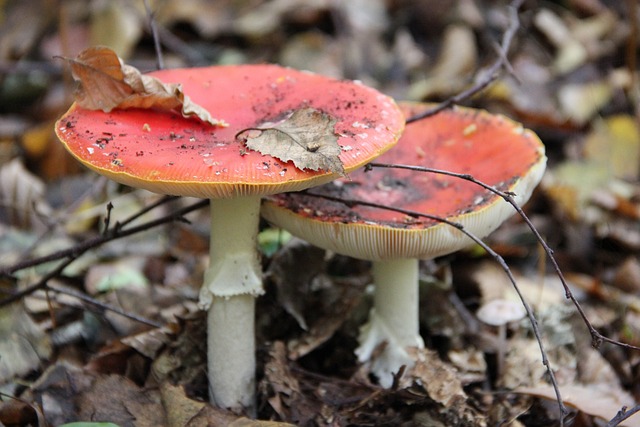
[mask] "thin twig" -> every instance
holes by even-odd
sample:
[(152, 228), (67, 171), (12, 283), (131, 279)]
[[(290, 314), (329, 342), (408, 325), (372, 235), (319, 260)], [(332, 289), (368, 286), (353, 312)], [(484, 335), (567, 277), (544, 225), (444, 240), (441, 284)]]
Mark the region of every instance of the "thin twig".
[(137, 212), (121, 222), (117, 222), (115, 227), (117, 230), (121, 230), (129, 224), (143, 215), (158, 207), (162, 205), (178, 199), (178, 196), (164, 196), (159, 200), (144, 207)]
[(448, 99), (440, 103), (436, 106), (419, 114), (411, 117), (406, 120), (407, 124), (432, 116), (461, 102), (473, 96), (483, 90), (496, 80), (500, 75), (499, 71), (504, 68), (508, 70), (511, 68), (508, 59), (508, 53), (514, 38), (519, 28), (520, 24), (518, 12), (525, 0), (513, 0), (509, 7), (509, 26), (503, 35), (501, 43), (498, 49), (498, 58), (488, 69), (484, 74), (484, 76), (471, 87)]
[(154, 12), (152, 11), (148, 0), (143, 0), (150, 28), (154, 42), (154, 46), (156, 54), (157, 69), (161, 70), (164, 69), (164, 63), (162, 49), (158, 32), (155, 19)]
[[(177, 221), (186, 221), (184, 217), (188, 213), (202, 208), (208, 205), (209, 200), (201, 200), (177, 211), (160, 218), (143, 223), (137, 226), (125, 229), (120, 229), (112, 228), (110, 232), (105, 235), (98, 236), (79, 243), (72, 247), (44, 256), (30, 260), (26, 260), (4, 268), (0, 270), (0, 276), (10, 276), (18, 271), (45, 263), (62, 259), (68, 258), (72, 261), (90, 249), (100, 246), (108, 242), (119, 239), (145, 231), (158, 226)], [(0, 303), (0, 307), (5, 303), (3, 299)]]
[(130, 313), (110, 304), (99, 301), (77, 290), (51, 284), (47, 284), (47, 288), (52, 291), (71, 296), (75, 298), (104, 310), (109, 311), (138, 322), (157, 328), (161, 328), (163, 324), (154, 321), (138, 315)]
[(0, 300), (0, 307), (3, 307), (19, 300), (29, 295), (38, 290), (45, 289), (50, 279), (60, 276), (65, 268), (77, 259), (77, 256), (73, 257), (70, 256), (59, 264), (56, 268), (50, 271), (37, 282), (35, 284), (31, 285), (20, 291), (14, 293)]
[(626, 420), (640, 411), (640, 404), (636, 404), (633, 408), (629, 409), (626, 407), (622, 407), (622, 409), (617, 413), (615, 417), (610, 420), (604, 427), (616, 427), (622, 422)]
[(103, 235), (106, 235), (109, 231), (110, 224), (111, 220), (111, 214), (114, 207), (113, 203), (110, 201), (109, 203), (108, 201), (106, 208), (107, 212), (105, 217), (103, 221), (104, 226)]

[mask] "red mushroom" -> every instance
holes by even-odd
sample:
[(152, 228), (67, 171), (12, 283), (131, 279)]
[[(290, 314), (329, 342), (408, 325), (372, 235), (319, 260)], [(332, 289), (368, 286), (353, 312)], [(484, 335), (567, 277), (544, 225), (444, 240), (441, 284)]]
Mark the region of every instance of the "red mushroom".
[(359, 167), (385, 151), (395, 143), (404, 126), (402, 113), (391, 99), (370, 88), (354, 82), (342, 81), (272, 65), (246, 65), (158, 71), (151, 74), (166, 83), (179, 82), (193, 101), (230, 124), (226, 127), (216, 127), (175, 114), (148, 110), (89, 111), (74, 105), (56, 124), (57, 135), (65, 146), (80, 162), (97, 172), (121, 183), (163, 194), (211, 198), (211, 235), (210, 262), (200, 296), (200, 305), (208, 311), (208, 370), (211, 400), (221, 407), (252, 410), (254, 406), (255, 370), (254, 315), (255, 297), (263, 292), (261, 272), (256, 244), (261, 196), (304, 189), (335, 179), (339, 174), (326, 170), (302, 170), (288, 162), (248, 149), (237, 135), (248, 129), (260, 128), (267, 122), (278, 122), (303, 109), (312, 109), (335, 119), (335, 126), (328, 132), (335, 134), (340, 148), (339, 157), (346, 173)]
[[(345, 204), (308, 195), (291, 193), (269, 197), (263, 205), (262, 214), (270, 222), (320, 247), (353, 257), (373, 261), (373, 275), (375, 287), (374, 304), (368, 324), (362, 329), (357, 353), (361, 362), (370, 362), (382, 385), (390, 386), (395, 372), (402, 366), (414, 363), (405, 348), (423, 346), (418, 323), (418, 260), (436, 257), (464, 248), (473, 242), (455, 227), (428, 218), (408, 216), (395, 211), (359, 205), (349, 207)], [(379, 158), (378, 162), (423, 166), (470, 175), (503, 191), (515, 192), (518, 205), (524, 204), (542, 177), (546, 162), (543, 145), (533, 133), (504, 117), (466, 108), (456, 108), (408, 125), (398, 145)], [(315, 189), (313, 193), (383, 205), (437, 216), (462, 225), (465, 230), (479, 237), (485, 237), (516, 211), (499, 197), (476, 184), (448, 176), (421, 173), (408, 170), (379, 168), (369, 172), (359, 171), (351, 174), (349, 180), (339, 180)], [(418, 104), (400, 104), (408, 118), (429, 106)], [(375, 348), (385, 341), (387, 346), (375, 360), (371, 360)]]

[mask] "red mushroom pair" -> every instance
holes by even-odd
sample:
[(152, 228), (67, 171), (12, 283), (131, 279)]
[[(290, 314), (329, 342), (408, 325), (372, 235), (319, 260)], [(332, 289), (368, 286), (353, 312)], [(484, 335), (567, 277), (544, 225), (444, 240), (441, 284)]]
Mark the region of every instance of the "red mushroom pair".
[[(256, 242), (261, 196), (304, 189), (331, 181), (339, 176), (336, 172), (307, 170), (249, 149), (238, 136), (248, 131), (262, 132), (268, 121), (277, 123), (304, 109), (312, 109), (332, 118), (329, 132), (337, 136), (344, 173), (352, 172), (393, 146), (403, 129), (404, 117), (392, 100), (365, 86), (269, 65), (257, 65), (162, 71), (152, 74), (164, 82), (179, 82), (192, 100), (231, 125), (227, 127), (214, 127), (170, 113), (138, 110), (90, 111), (74, 106), (56, 123), (56, 132), (67, 149), (86, 166), (121, 183), (159, 193), (211, 198), (211, 261), (201, 293), (201, 305), (208, 310), (208, 366), (211, 400), (223, 408), (254, 410), (255, 369), (254, 316), (255, 297), (263, 292)], [(417, 260), (449, 253), (470, 244), (468, 239), (456, 229), (438, 222), (362, 206), (351, 207), (298, 195), (272, 197), (263, 207), (265, 218), (324, 248), (374, 262), (376, 297), (369, 325), (363, 329), (359, 358), (370, 363), (385, 386), (401, 365), (412, 363), (405, 350), (408, 346), (422, 346), (417, 320)], [(422, 165), (469, 174), (504, 191), (515, 191), (518, 203), (524, 203), (541, 177), (545, 164), (544, 149), (536, 137), (507, 119), (460, 108), (408, 126), (402, 143), (381, 161)], [(335, 195), (438, 215), (462, 224), (467, 231), (485, 237), (513, 212), (510, 206), (476, 185), (453, 178), (388, 169), (354, 173), (321, 191)], [(380, 359), (371, 360), (372, 350), (385, 341), (387, 346)], [(411, 115), (426, 106), (404, 105), (405, 114)], [(313, 153), (317, 147), (307, 146), (306, 150)]]
[[(477, 237), (485, 237), (516, 211), (512, 206), (493, 193), (471, 182), (448, 176), (397, 169), (385, 168), (368, 171), (361, 170), (311, 191), (316, 196), (294, 193), (271, 196), (263, 205), (262, 214), (268, 221), (317, 246), (356, 258), (373, 261), (374, 301), (368, 324), (361, 330), (360, 345), (356, 352), (360, 360), (369, 364), (383, 386), (391, 386), (394, 375), (402, 365), (412, 365), (413, 361), (406, 348), (423, 346), (418, 320), (418, 260), (432, 258), (459, 250), (473, 243), (464, 233), (449, 224), (392, 210), (384, 210), (384, 206), (433, 215), (461, 225)], [(379, 158), (377, 162), (421, 166), (470, 175), (502, 191), (515, 193), (515, 200), (520, 206), (526, 202), (543, 175), (546, 162), (543, 145), (533, 133), (506, 118), (471, 109), (455, 108), (408, 125), (398, 144)], [(401, 103), (407, 118), (426, 110), (428, 105)], [(363, 201), (369, 205), (351, 205), (350, 201)], [(348, 200), (343, 203), (316, 195)], [(382, 351), (375, 351), (380, 345), (384, 345)]]
[[(354, 82), (339, 81), (312, 74), (270, 65), (247, 65), (159, 71), (150, 74), (167, 83), (181, 83), (184, 91), (193, 101), (230, 125), (226, 127), (216, 127), (172, 113), (144, 110), (89, 111), (74, 105), (56, 124), (57, 135), (70, 153), (89, 168), (118, 182), (158, 193), (211, 199), (211, 234), (210, 261), (200, 295), (200, 305), (208, 311), (208, 370), (211, 400), (221, 407), (252, 413), (255, 403), (255, 356), (254, 317), (255, 297), (263, 292), (262, 277), (256, 243), (261, 196), (299, 190), (329, 182), (339, 176), (335, 171), (299, 169), (292, 164), (247, 148), (240, 137), (246, 132), (261, 132), (268, 122), (277, 123), (302, 110), (311, 109), (331, 119), (329, 129), (324, 131), (337, 139), (339, 160), (347, 173), (365, 164), (394, 145), (404, 128), (404, 116), (391, 99), (370, 88)], [(282, 135), (287, 144), (298, 143), (289, 135)], [(306, 151), (316, 153), (318, 146), (307, 146)]]

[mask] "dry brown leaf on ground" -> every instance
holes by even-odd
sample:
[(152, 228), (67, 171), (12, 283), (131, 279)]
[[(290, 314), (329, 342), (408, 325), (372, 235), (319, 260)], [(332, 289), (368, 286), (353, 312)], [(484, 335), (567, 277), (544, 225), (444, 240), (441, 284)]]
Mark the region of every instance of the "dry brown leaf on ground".
[(126, 109), (131, 108), (154, 109), (164, 111), (178, 111), (185, 117), (195, 116), (201, 120), (215, 126), (226, 126), (225, 121), (213, 118), (207, 110), (191, 101), (189, 97), (184, 94), (179, 83), (164, 83), (150, 75), (144, 75), (134, 67), (123, 63), (113, 50), (106, 47), (97, 46), (89, 48), (83, 51), (74, 59), (64, 58), (71, 67), (73, 78), (80, 84), (75, 93), (76, 102), (83, 108), (108, 112), (114, 109)]
[(310, 425), (320, 412), (320, 405), (308, 397), (304, 392), (297, 378), (290, 368), (286, 353), (286, 349), (285, 344), (281, 341), (275, 341), (269, 352), (270, 359), (265, 366), (265, 378), (262, 386), (269, 390), (270, 397), (268, 399), (268, 403), (275, 412), (281, 419), (294, 422), (298, 425)]
[(162, 427), (166, 425), (165, 414), (160, 401), (160, 394), (156, 389), (140, 387), (130, 380), (122, 376), (97, 374), (67, 361), (59, 361), (47, 369), (31, 386), (23, 398), (39, 402), (46, 419), (47, 425), (57, 425), (84, 420), (113, 422), (121, 427), (143, 427), (147, 426)]
[(273, 282), (277, 289), (277, 297), (280, 304), (297, 322), (300, 327), (305, 331), (309, 329), (307, 319), (305, 318), (306, 304), (309, 299), (308, 295), (311, 291), (313, 280), (319, 277), (323, 272), (325, 266), (323, 250), (298, 239), (293, 239), (274, 255), (267, 271), (267, 275)]
[(467, 398), (464, 392), (456, 369), (440, 360), (435, 352), (427, 349), (409, 348), (410, 352), (416, 358), (417, 362), (414, 366), (407, 369), (404, 376), (400, 380), (400, 387), (408, 387), (415, 382), (422, 385), (430, 398), (447, 408), (457, 405), (463, 405)]
[(201, 411), (186, 424), (186, 427), (273, 427), (294, 427), (294, 425), (288, 423), (272, 421), (265, 421), (250, 419), (246, 417), (233, 415), (229, 412), (210, 405), (203, 407)]
[(240, 133), (238, 137), (244, 141), (247, 148), (275, 157), (284, 162), (291, 161), (298, 169), (324, 170), (344, 175), (345, 173), (342, 162), (339, 157), (342, 151), (341, 146), (337, 143), (338, 137), (335, 132), (335, 125), (337, 121), (334, 117), (313, 108), (302, 108), (295, 111), (287, 118), (277, 123), (266, 123)]
[(51, 226), (46, 222), (52, 214), (52, 210), (45, 198), (46, 186), (42, 179), (30, 172), (18, 157), (0, 166), (0, 219), (13, 226), (31, 230), (37, 233), (43, 232)]
[(15, 303), (0, 308), (0, 380), (3, 384), (16, 376), (25, 374), (38, 368), (42, 362), (50, 357), (52, 350), (50, 341), (48, 337), (38, 324), (36, 324), (26, 312), (22, 303)]
[[(596, 384), (584, 385), (574, 384), (570, 385), (561, 386), (560, 389), (564, 403), (573, 407), (587, 414), (599, 417), (605, 420), (612, 419), (623, 406), (630, 408), (634, 406), (633, 398), (626, 392), (606, 384)], [(537, 387), (523, 387), (513, 390), (518, 393), (526, 394), (551, 400), (556, 400), (555, 392), (551, 386), (539, 386)], [(628, 421), (623, 421), (619, 426), (634, 426), (635, 419)]]
[(188, 397), (185, 392), (184, 387), (180, 386), (175, 386), (167, 382), (162, 382), (159, 387), (163, 407), (166, 414), (168, 427), (182, 427), (187, 425), (193, 419), (199, 416), (202, 409), (206, 406), (206, 402), (197, 401)]
[(159, 391), (141, 388), (126, 378), (114, 375), (98, 376), (91, 386), (77, 397), (78, 419), (89, 419), (97, 421), (109, 421), (117, 423), (122, 427), (127, 426), (144, 427), (148, 426), (160, 427), (166, 425), (165, 413), (162, 407)]

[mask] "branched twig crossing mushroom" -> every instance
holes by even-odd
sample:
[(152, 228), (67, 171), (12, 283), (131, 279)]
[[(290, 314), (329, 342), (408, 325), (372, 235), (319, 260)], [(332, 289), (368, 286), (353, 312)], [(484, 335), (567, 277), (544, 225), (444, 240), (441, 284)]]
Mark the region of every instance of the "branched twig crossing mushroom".
[(565, 292), (565, 297), (573, 303), (580, 316), (590, 333), (593, 347), (597, 349), (604, 342), (632, 350), (640, 350), (640, 347), (621, 342), (605, 336), (598, 331), (589, 320), (586, 314), (572, 292), (554, 256), (554, 251), (548, 245), (535, 226), (515, 200), (513, 194), (502, 191), (483, 182), (468, 174), (454, 172), (445, 170), (412, 165), (388, 164), (373, 162), (367, 165), (367, 168), (396, 168), (421, 172), (445, 175), (454, 177), (471, 182), (482, 187), (504, 199), (507, 203), (511, 204), (518, 214), (526, 224), (542, 247), (550, 261), (554, 270), (560, 281)]

